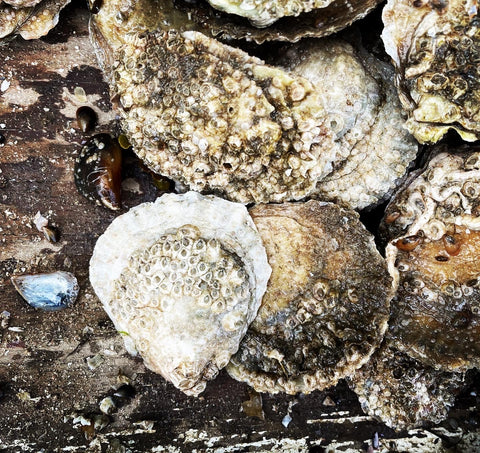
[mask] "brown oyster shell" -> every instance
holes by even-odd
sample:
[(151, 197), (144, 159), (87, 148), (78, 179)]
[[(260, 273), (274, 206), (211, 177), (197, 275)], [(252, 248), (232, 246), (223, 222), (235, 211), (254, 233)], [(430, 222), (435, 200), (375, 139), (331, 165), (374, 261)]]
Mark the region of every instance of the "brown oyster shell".
[(245, 207), (216, 197), (190, 192), (182, 195), (165, 194), (154, 202), (139, 205), (114, 220), (97, 242), (90, 263), (90, 281), (105, 310), (123, 336), (127, 350), (133, 354), (140, 353), (147, 367), (161, 375), (187, 394), (197, 396), (228, 362), (256, 314), (271, 271), (261, 239)]
[(405, 0), (389, 0), (383, 11), (383, 19), (385, 26), (382, 36), (386, 50), (392, 58), (397, 70), (397, 85), (402, 103), (409, 115), (407, 125), (409, 129), (421, 143), (436, 142), (450, 129), (455, 130), (464, 140), (473, 141), (480, 139), (479, 87), (478, 83), (479, 39), (477, 4), (476, 0), (417, 1)]
[[(393, 71), (391, 67), (377, 59), (360, 47), (356, 48), (342, 40), (325, 39), (320, 46), (317, 41), (308, 41), (293, 45), (282, 51), (278, 64), (289, 71), (310, 81), (321, 94), (324, 106), (337, 142), (341, 151), (337, 155), (332, 172), (317, 183), (316, 196), (321, 199), (335, 202), (347, 207), (360, 209), (377, 204), (389, 195), (403, 178), (409, 165), (416, 156), (418, 145), (413, 137), (405, 128), (403, 114), (393, 82)], [(348, 72), (348, 77), (341, 76)]]
[[(58, 22), (60, 12), (71, 0), (42, 0), (39, 2), (24, 2), (15, 4), (0, 3), (0, 39), (18, 35), (25, 39), (37, 39), (47, 34)], [(20, 7), (13, 7), (18, 4)]]
[(477, 147), (474, 152), (440, 153), (431, 160), (427, 168), (411, 181), (390, 203), (384, 222), (388, 225), (384, 228), (391, 233), (402, 231), (402, 235), (392, 239), (386, 249), (390, 272), (398, 283), (398, 291), (392, 302), (392, 314), (397, 321), (390, 327), (390, 333), (398, 349), (423, 362), (434, 367), (452, 371), (463, 371), (480, 365), (480, 293), (478, 286), (480, 275), (480, 263), (478, 259), (480, 252), (480, 223), (479, 208), (480, 178), (480, 152)]
[(250, 212), (263, 240), (272, 272), (259, 312), (227, 368), (228, 373), (237, 380), (244, 381), (260, 392), (307, 393), (329, 387), (364, 364), (382, 340), (389, 314), (389, 302), (393, 291), (385, 263), (375, 247), (372, 237), (359, 221), (358, 214), (329, 203), (310, 201), (306, 203), (255, 206)]
[(294, 42), (306, 37), (318, 37), (330, 35), (346, 27), (355, 21), (363, 17), (379, 4), (380, 0), (352, 0), (348, 2), (344, 0), (334, 0), (326, 7), (313, 10), (307, 13), (302, 13), (297, 17), (283, 17), (267, 28), (258, 28), (251, 25), (248, 20), (242, 17), (224, 13), (213, 8), (205, 1), (164, 0), (160, 1), (146, 0), (105, 0), (102, 4), (99, 15), (101, 21), (110, 20), (110, 26), (105, 28), (104, 32), (115, 33), (115, 29), (135, 28), (139, 23), (143, 27), (148, 23), (148, 30), (175, 28), (180, 31), (191, 30), (200, 31), (210, 37), (214, 37), (226, 41), (242, 39), (261, 44), (268, 41), (287, 41)]
[(409, 357), (405, 354), (395, 349), (390, 341), (384, 341), (381, 347), (377, 349), (370, 359), (363, 367), (348, 378), (349, 385), (358, 396), (361, 405), (364, 412), (378, 419), (395, 430), (404, 430), (422, 426), (428, 423), (439, 423), (447, 417), (448, 411), (453, 405), (456, 397), (464, 383), (464, 374), (441, 371), (435, 369)]

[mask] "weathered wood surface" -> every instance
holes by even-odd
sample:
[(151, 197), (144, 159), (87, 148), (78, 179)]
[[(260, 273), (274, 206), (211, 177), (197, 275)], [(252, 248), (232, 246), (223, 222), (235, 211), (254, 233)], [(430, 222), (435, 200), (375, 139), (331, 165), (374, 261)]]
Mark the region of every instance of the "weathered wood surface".
[[(478, 436), (480, 384), (476, 382), (462, 394), (449, 419), (439, 427), (407, 433), (397, 433), (363, 414), (354, 394), (342, 383), (332, 390), (294, 397), (282, 395), (263, 395), (264, 419), (247, 415), (242, 409), (242, 403), (249, 399), (249, 389), (222, 373), (199, 398), (187, 397), (143, 366), (141, 360), (129, 356), (88, 282), (88, 262), (96, 240), (117, 214), (92, 204), (77, 193), (73, 180), (74, 160), (85, 137), (79, 130), (73, 117), (79, 105), (92, 105), (99, 114), (100, 124), (96, 132), (114, 132), (116, 127), (106, 85), (97, 66), (88, 37), (87, 27), (88, 15), (83, 5), (72, 5), (62, 14), (61, 25), (46, 38), (33, 42), (16, 40), (0, 48), (0, 84), (5, 81), (0, 96), (0, 132), (7, 140), (0, 148), (0, 311), (3, 315), (0, 330), (0, 451), (183, 452), (306, 451), (366, 451), (377, 432), (380, 440), (380, 451), (480, 451)], [(82, 289), (75, 306), (60, 312), (42, 312), (29, 307), (15, 291), (10, 281), (10, 275), (28, 272), (46, 272), (60, 269), (74, 272)], [(126, 178), (130, 177), (129, 190), (124, 191), (125, 209), (156, 197), (159, 193), (134, 159), (130, 158)], [(103, 398), (111, 396), (127, 377), (136, 393), (122, 398), (114, 397), (118, 407), (102, 420), (99, 405)], [(58, 244), (49, 243), (33, 225), (33, 218), (38, 210), (62, 233)], [(97, 420), (97, 429), (92, 429), (87, 423)]]

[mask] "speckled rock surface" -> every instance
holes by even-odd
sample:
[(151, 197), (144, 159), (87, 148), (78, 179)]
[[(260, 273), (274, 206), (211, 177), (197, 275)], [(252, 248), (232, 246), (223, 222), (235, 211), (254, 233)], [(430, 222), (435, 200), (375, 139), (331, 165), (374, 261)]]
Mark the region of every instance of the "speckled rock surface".
[(115, 220), (98, 240), (90, 264), (90, 280), (105, 309), (124, 339), (128, 351), (134, 354), (138, 351), (149, 368), (159, 373), (187, 394), (197, 395), (204, 390), (207, 381), (214, 378), (228, 362), (257, 312), (271, 271), (260, 237), (244, 206), (213, 197), (204, 197), (193, 191), (183, 195), (165, 194), (154, 203), (141, 204)]
[(366, 362), (383, 338), (389, 315), (389, 303), (393, 290), (384, 260), (376, 250), (372, 237), (360, 223), (355, 212), (342, 209), (334, 204), (311, 201), (302, 204), (257, 205), (250, 212), (265, 244), (272, 273), (260, 310), (227, 369), (232, 377), (246, 382), (260, 392), (306, 393), (332, 386)]
[(421, 143), (436, 143), (450, 129), (455, 129), (464, 140), (473, 141), (480, 139), (480, 121), (478, 99), (479, 88), (478, 79), (479, 38), (477, 1), (464, 0), (430, 1), (390, 0), (383, 11), (383, 19), (385, 26), (382, 36), (386, 50), (392, 58), (398, 73), (396, 81), (402, 103), (409, 114), (408, 128)]
[(397, 320), (389, 333), (396, 339), (398, 348), (427, 364), (447, 370), (463, 370), (480, 365), (480, 353), (478, 341), (480, 333), (480, 296), (478, 286), (480, 267), (477, 257), (479, 252), (480, 222), (478, 207), (478, 194), (480, 186), (480, 155), (477, 148), (470, 148), (468, 152), (440, 153), (430, 161), (428, 167), (409, 183), (389, 204), (384, 222), (386, 231), (402, 231), (401, 235), (394, 236), (388, 245), (386, 251), (390, 271), (400, 286), (392, 304), (392, 314)]

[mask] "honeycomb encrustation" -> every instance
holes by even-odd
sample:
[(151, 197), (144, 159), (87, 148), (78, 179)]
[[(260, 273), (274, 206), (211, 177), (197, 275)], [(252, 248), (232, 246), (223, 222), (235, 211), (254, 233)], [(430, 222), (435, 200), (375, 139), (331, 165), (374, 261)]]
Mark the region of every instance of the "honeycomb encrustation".
[(429, 423), (435, 424), (443, 421), (446, 417), (465, 381), (464, 374), (437, 370), (413, 359), (398, 350), (388, 341), (384, 341), (381, 347), (377, 349), (366, 364), (347, 379), (349, 385), (359, 398), (362, 408), (365, 413), (378, 419), (395, 430), (404, 430), (419, 427)]
[(229, 360), (256, 314), (270, 274), (265, 251), (258, 233), (244, 206), (211, 196), (205, 197), (193, 192), (182, 195), (165, 194), (154, 203), (145, 203), (116, 218), (97, 242), (90, 264), (90, 280), (106, 311), (125, 340), (125, 346), (130, 353), (140, 353), (147, 367), (163, 376), (186, 394), (197, 395), (204, 390), (207, 381), (213, 379)]
[[(321, 42), (309, 41), (294, 45), (282, 51), (278, 64), (295, 74), (308, 79), (322, 95), (323, 105), (327, 113), (331, 127), (341, 150), (335, 162), (333, 172), (318, 182), (315, 194), (320, 199), (335, 202), (350, 208), (361, 209), (377, 204), (390, 195), (405, 175), (410, 164), (416, 157), (418, 146), (414, 138), (405, 128), (405, 120), (393, 81), (394, 75), (392, 68), (361, 48), (355, 48), (350, 44), (341, 40), (326, 39)], [(348, 73), (348, 77), (342, 76)]]
[(361, 224), (357, 213), (332, 204), (312, 200), (305, 203), (293, 203), (258, 205), (249, 210), (265, 245), (272, 272), (259, 312), (227, 367), (228, 373), (235, 379), (246, 382), (257, 391), (270, 393), (285, 392), (289, 394), (308, 393), (335, 385), (338, 380), (352, 373), (366, 362), (382, 341), (389, 315), (389, 302), (393, 294), (392, 280), (388, 273), (385, 262), (376, 249), (372, 236)]
[(396, 347), (412, 357), (436, 368), (451, 371), (463, 371), (480, 365), (480, 346), (478, 340), (480, 333), (480, 260), (480, 218), (479, 214), (480, 174), (480, 154), (477, 147), (453, 153), (441, 152), (432, 159), (425, 170), (417, 175), (390, 201), (383, 223), (390, 241), (385, 250), (390, 273), (398, 283), (398, 290), (392, 302), (392, 317), (395, 321), (390, 324), (389, 335), (394, 339)]
[(407, 127), (421, 143), (434, 143), (441, 139), (450, 129), (454, 129), (465, 141), (477, 141), (480, 137), (480, 117), (478, 100), (480, 91), (479, 76), (480, 37), (477, 4), (475, 0), (418, 1), (404, 0), (389, 0), (383, 11), (383, 19), (385, 26), (382, 36), (386, 51), (392, 58), (397, 70), (397, 86), (402, 103), (409, 115)]
[(0, 39), (7, 38), (18, 35), (27, 40), (33, 39), (37, 39), (47, 34), (58, 23), (60, 11), (72, 0), (40, 0), (39, 2), (35, 1), (16, 2), (12, 1), (0, 3)]
[(287, 16), (297, 16), (303, 13), (307, 13), (315, 9), (328, 7), (334, 0), (304, 0), (300, 2), (296, 0), (207, 0), (214, 8), (227, 13), (245, 17), (256, 27), (267, 27), (281, 18)]
[(182, 184), (192, 190), (219, 194), (231, 200), (245, 203), (277, 201), (304, 198), (313, 192), (316, 182), (330, 172), (338, 151), (320, 96), (309, 81), (268, 65), (240, 50), (222, 44), (198, 32), (179, 32), (173, 30), (166, 32), (134, 34), (118, 52), (114, 67), (114, 91), (119, 97), (123, 112), (122, 126), (135, 151), (149, 168)]

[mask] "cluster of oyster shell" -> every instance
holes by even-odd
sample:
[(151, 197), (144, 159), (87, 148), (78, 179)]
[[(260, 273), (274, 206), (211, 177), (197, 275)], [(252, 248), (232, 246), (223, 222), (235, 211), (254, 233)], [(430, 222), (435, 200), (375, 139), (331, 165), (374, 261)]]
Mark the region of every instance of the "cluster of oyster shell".
[[(326, 388), (347, 377), (365, 411), (397, 429), (443, 420), (464, 380), (464, 373), (480, 362), (480, 266), (477, 260), (480, 225), (480, 151), (436, 152), (426, 167), (405, 178), (421, 143), (436, 143), (451, 128), (467, 141), (478, 139), (478, 22), (476, 1), (389, 0), (383, 12), (385, 49), (393, 60), (394, 68), (366, 51), (358, 41), (324, 37), (347, 26), (377, 5), (377, 1), (198, 0), (194, 2), (166, 0), (104, 0), (90, 21), (92, 41), (121, 114), (122, 127), (136, 153), (151, 170), (174, 180), (181, 194), (164, 195), (155, 202), (138, 206), (116, 219), (98, 241), (89, 267), (92, 285), (131, 353), (140, 353), (146, 365), (189, 395), (198, 395), (223, 367), (234, 377), (262, 392), (306, 393)], [(373, 207), (393, 196), (381, 225), (387, 258), (383, 259), (355, 211)], [(0, 15), (0, 38), (16, 32), (27, 38), (21, 17), (29, 8), (48, 9), (47, 0), (35, 6), (25, 2), (0, 6), (12, 16)], [(268, 52), (252, 45), (280, 41)]]

